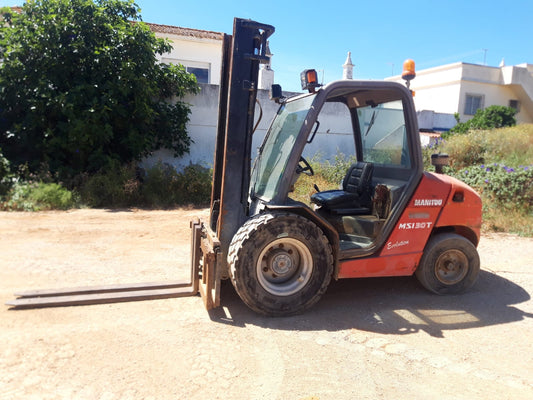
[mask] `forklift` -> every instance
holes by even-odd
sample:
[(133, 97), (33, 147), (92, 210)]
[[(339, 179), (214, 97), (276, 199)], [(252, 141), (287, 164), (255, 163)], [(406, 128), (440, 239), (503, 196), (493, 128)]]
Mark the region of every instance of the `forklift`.
[[(280, 105), (250, 171), (257, 77), (259, 62), (265, 62), (266, 41), (274, 31), (273, 27), (236, 18), (232, 46), (228, 47), (229, 63), (225, 62), (220, 99), (219, 123), (215, 154), (213, 188), (209, 223), (195, 225), (206, 246), (201, 247), (198, 268), (207, 273), (212, 291), (211, 306), (219, 305), (219, 279), (230, 279), (242, 301), (255, 312), (271, 316), (284, 316), (302, 312), (316, 303), (325, 292), (332, 279), (415, 275), (424, 287), (437, 294), (458, 293), (470, 288), (476, 280), (480, 266), (477, 250), (481, 224), (481, 201), (479, 195), (467, 185), (442, 173), (442, 166), (447, 160), (447, 155), (433, 155), (432, 160), (438, 172), (424, 172), (417, 120), (411, 92), (407, 87), (394, 82), (342, 80), (319, 86), (316, 70), (305, 70), (301, 76), (303, 94), (283, 99), (280, 86), (274, 85), (271, 95)], [(339, 190), (316, 191), (309, 199), (312, 206), (292, 199), (291, 191), (301, 174), (314, 175), (313, 167), (302, 155), (316, 138), (322, 114), (332, 107), (342, 109), (343, 124), (349, 127), (355, 161), (347, 171)], [(414, 62), (408, 59), (402, 76), (408, 82), (415, 77)]]
[[(251, 309), (266, 316), (286, 316), (301, 313), (317, 303), (333, 279), (416, 275), (422, 286), (437, 294), (461, 293), (475, 284), (480, 267), (477, 249), (481, 225), (481, 199), (474, 190), (460, 181), (441, 173), (448, 157), (441, 154), (431, 156), (437, 172), (424, 172), (416, 112), (408, 83), (416, 75), (413, 61), (406, 62), (403, 75), (408, 87), (395, 82), (342, 80), (320, 86), (315, 70), (305, 70), (301, 76), (303, 94), (284, 99), (279, 85), (273, 85), (270, 97), (280, 105), (253, 163), (251, 159), (259, 67), (261, 63), (268, 63), (267, 40), (274, 32), (274, 26), (236, 18), (232, 35), (224, 35), (218, 122), (215, 149), (209, 221), (191, 220), (191, 282), (141, 287), (144, 292), (159, 291), (156, 297), (129, 295), (132, 284), (121, 287), (122, 295), (105, 296), (93, 288), (96, 300), (77, 303), (71, 298), (67, 305), (129, 300), (196, 295), (199, 291), (208, 310), (220, 306), (221, 281), (230, 279), (241, 300)], [(292, 189), (302, 175), (314, 176), (313, 168), (303, 155), (316, 139), (320, 124), (331, 109), (337, 111), (342, 125), (349, 133), (349, 150), (355, 158), (338, 189), (321, 191), (317, 185), (307, 204), (291, 198)], [(38, 302), (42, 292), (19, 294), (21, 298), (7, 304), (21, 308), (66, 304)], [(49, 291), (48, 297), (57, 297), (57, 291)], [(69, 296), (81, 294), (70, 290)]]

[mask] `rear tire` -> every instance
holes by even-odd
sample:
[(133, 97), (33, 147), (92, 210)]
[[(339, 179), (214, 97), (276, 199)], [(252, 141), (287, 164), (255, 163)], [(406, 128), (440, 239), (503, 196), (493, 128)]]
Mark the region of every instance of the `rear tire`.
[(424, 287), (434, 293), (439, 294), (454, 294), (463, 292), (468, 289), (476, 282), (480, 267), (480, 262), (478, 253), (474, 245), (467, 239), (462, 236), (455, 234), (448, 233), (435, 235), (429, 242), (425, 250), (415, 274), (417, 278)]
[(273, 212), (258, 215), (247, 221), (236, 233), (229, 248), (228, 262), (230, 267), (231, 279), (236, 291), (247, 306), (258, 313), (271, 316), (286, 316), (299, 313), (315, 304), (325, 292), (331, 279), (333, 268), (333, 259), (331, 246), (321, 230), (311, 221), (294, 214)]

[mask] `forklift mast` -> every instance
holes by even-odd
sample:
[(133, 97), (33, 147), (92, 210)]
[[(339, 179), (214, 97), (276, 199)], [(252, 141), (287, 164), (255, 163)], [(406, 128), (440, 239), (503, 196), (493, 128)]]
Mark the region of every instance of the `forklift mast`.
[(246, 219), (248, 212), (248, 196), (250, 177), (251, 153), (255, 106), (257, 93), (259, 65), (270, 61), (266, 54), (267, 40), (276, 29), (272, 26), (245, 19), (234, 18), (233, 36), (224, 35), (219, 102), (219, 114), (215, 150), (209, 225), (220, 241), (222, 254), (226, 255), (230, 243), (235, 233)]

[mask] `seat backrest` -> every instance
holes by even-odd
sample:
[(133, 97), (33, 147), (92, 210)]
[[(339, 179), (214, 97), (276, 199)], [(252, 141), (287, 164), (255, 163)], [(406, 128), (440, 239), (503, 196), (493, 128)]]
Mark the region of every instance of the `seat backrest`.
[(371, 185), (371, 181), (373, 172), (373, 164), (368, 162), (358, 162), (351, 165), (343, 181), (343, 190), (352, 193), (356, 193), (360, 195), (368, 191)]

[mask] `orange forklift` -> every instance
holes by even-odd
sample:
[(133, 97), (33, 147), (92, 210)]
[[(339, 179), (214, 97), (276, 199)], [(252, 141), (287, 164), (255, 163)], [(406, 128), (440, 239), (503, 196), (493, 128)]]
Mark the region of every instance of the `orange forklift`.
[[(481, 263), (476, 248), (479, 242), (481, 222), (481, 201), (479, 195), (467, 185), (441, 172), (448, 156), (435, 154), (432, 159), (436, 172), (424, 172), (417, 119), (411, 92), (406, 86), (394, 82), (342, 80), (320, 86), (315, 70), (305, 70), (301, 76), (303, 94), (285, 99), (278, 84), (273, 86), (270, 97), (280, 105), (254, 161), (251, 160), (259, 65), (268, 62), (267, 40), (274, 31), (273, 26), (235, 18), (233, 35), (224, 35), (218, 122), (209, 222), (192, 221), (192, 277), (189, 283), (147, 287), (141, 289), (170, 290), (166, 297), (193, 295), (200, 291), (207, 309), (220, 306), (220, 281), (229, 278), (243, 302), (254, 311), (271, 316), (286, 316), (302, 312), (318, 302), (332, 279), (402, 276), (415, 275), (424, 287), (437, 294), (459, 293), (474, 285)], [(314, 170), (303, 155), (322, 134), (317, 135), (320, 122), (327, 123), (330, 114), (337, 115), (335, 125), (342, 126), (345, 140), (342, 148), (356, 160), (348, 169), (339, 189), (322, 191), (316, 187), (307, 204), (291, 199), (291, 191), (301, 174), (313, 176)], [(403, 76), (407, 83), (415, 77), (414, 62), (408, 61)], [(126, 294), (99, 302), (136, 300), (150, 298), (145, 296), (134, 298)], [(122, 291), (127, 293), (131, 286), (125, 285)]]
[[(253, 48), (244, 51), (248, 61), (238, 60), (234, 44), (230, 53), (228, 103), (224, 109), (225, 90), (221, 91), (220, 125), (217, 140), (210, 222), (196, 225), (205, 241), (218, 244), (209, 265), (216, 280), (230, 278), (238, 294), (248, 307), (262, 314), (280, 316), (302, 312), (317, 302), (326, 290), (331, 279), (415, 275), (424, 287), (437, 294), (458, 293), (468, 289), (476, 280), (480, 265), (476, 247), (479, 241), (481, 222), (481, 201), (477, 193), (465, 184), (442, 173), (442, 165), (447, 163), (447, 155), (434, 155), (432, 159), (438, 173), (424, 172), (416, 113), (409, 88), (394, 82), (341, 80), (320, 87), (315, 70), (306, 70), (301, 75), (303, 94), (283, 99), (280, 87), (274, 85), (271, 95), (280, 105), (249, 172), (251, 144), (257, 68), (273, 28), (257, 23)], [(321, 119), (333, 108), (350, 137), (347, 147), (356, 160), (347, 171), (340, 189), (315, 192), (310, 198), (311, 206), (291, 199), (291, 191), (301, 174), (313, 175), (313, 168), (302, 155), (316, 138)], [(408, 60), (402, 77), (408, 82), (415, 77), (414, 62)], [(250, 74), (240, 80), (235, 78), (247, 62), (252, 66)], [(234, 40), (239, 38), (239, 25), (253, 22), (235, 20)]]

